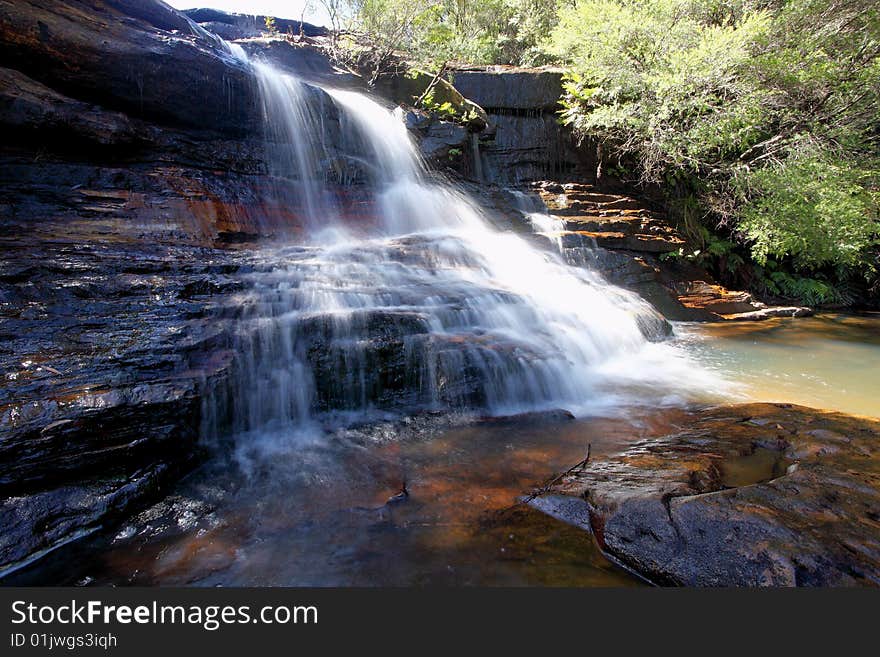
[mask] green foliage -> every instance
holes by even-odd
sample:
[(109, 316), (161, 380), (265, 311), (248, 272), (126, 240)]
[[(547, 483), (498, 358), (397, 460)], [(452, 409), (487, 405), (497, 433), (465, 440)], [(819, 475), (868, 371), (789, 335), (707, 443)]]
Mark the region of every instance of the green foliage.
[(266, 16), (264, 20), (266, 31), (271, 37), (278, 34), (275, 18), (270, 16)]
[[(878, 250), (880, 95), (880, 8), (866, 0), (579, 0), (561, 9), (559, 25), (553, 30), (550, 51), (568, 65), (562, 119), (580, 135), (601, 141), (637, 163), (642, 182), (662, 185), (671, 194), (670, 204), (692, 242), (701, 246), (688, 255), (709, 259), (697, 223), (715, 230), (720, 225), (746, 245), (757, 264), (786, 260), (798, 274), (777, 273), (768, 286), (769, 291), (805, 299), (830, 299), (835, 285), (820, 278), (818, 271), (832, 271), (839, 281), (855, 273), (871, 279)], [(713, 258), (729, 267), (733, 249)]]
[(698, 230), (700, 241), (700, 247), (692, 249), (680, 248), (678, 250), (660, 255), (660, 260), (667, 260), (684, 259), (705, 266), (715, 266), (721, 269), (724, 274), (732, 275), (744, 264), (744, 260), (738, 252), (738, 245), (734, 242), (721, 237), (701, 226)]
[(400, 52), (424, 65), (451, 60), (478, 63), (501, 63), (534, 65), (547, 62), (549, 53), (542, 45), (549, 34), (556, 17), (557, 0), (355, 0), (354, 5), (354, 26), (381, 47)]
[(756, 269), (759, 276), (759, 286), (763, 288), (764, 292), (772, 295), (797, 299), (802, 302), (811, 305), (849, 304), (852, 300), (841, 286), (833, 284), (824, 279), (796, 275), (783, 270), (774, 260), (767, 260), (763, 266)]
[[(682, 169), (694, 173), (709, 169), (763, 139), (761, 91), (737, 73), (749, 63), (751, 47), (768, 33), (771, 23), (768, 11), (743, 12), (741, 2), (718, 3), (717, 12), (709, 12), (703, 3), (672, 0), (632, 1), (594, 0), (579, 2), (561, 12), (559, 24), (553, 32), (552, 50), (572, 66), (566, 80), (563, 119), (580, 133), (607, 141), (623, 151), (637, 156), (644, 180), (660, 183), (669, 169)], [(706, 13), (714, 17), (710, 23), (702, 19)]]
[(808, 270), (830, 265), (850, 267), (869, 266), (865, 259), (880, 235), (880, 194), (877, 190), (878, 173), (835, 158), (824, 152), (789, 156), (786, 161), (742, 173), (736, 178), (735, 185), (745, 199), (740, 209), (738, 226), (750, 243), (754, 260), (763, 265), (769, 258), (791, 258), (795, 267)]
[(448, 101), (440, 103), (434, 100), (434, 92), (432, 91), (422, 100), (421, 109), (437, 114), (441, 118), (449, 120), (456, 120), (461, 118), (454, 105)]

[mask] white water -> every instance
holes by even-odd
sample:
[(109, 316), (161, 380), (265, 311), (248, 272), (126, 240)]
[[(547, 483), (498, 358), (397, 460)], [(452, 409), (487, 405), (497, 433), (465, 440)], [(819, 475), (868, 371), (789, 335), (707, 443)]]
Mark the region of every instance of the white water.
[[(537, 249), (519, 236), (493, 229), (476, 202), (449, 185), (432, 181), (398, 113), (387, 110), (362, 93), (327, 89), (323, 93), (260, 62), (254, 65), (262, 96), (271, 171), (303, 195), (307, 244), (267, 250), (250, 280), (249, 292), (240, 298), (239, 368), (235, 390), (230, 391), (230, 416), (235, 430), (249, 431), (307, 426), (317, 418), (341, 412), (360, 418), (374, 410), (479, 409), (500, 414), (560, 406), (581, 414), (605, 412), (619, 404), (665, 404), (720, 393), (725, 384), (710, 372), (700, 368), (663, 336), (664, 321), (640, 297), (608, 283), (595, 271), (566, 265), (558, 254)], [(331, 149), (342, 149), (364, 169), (378, 221), (369, 227), (345, 225), (325, 179)], [(326, 144), (329, 98), (339, 116), (338, 144)]]

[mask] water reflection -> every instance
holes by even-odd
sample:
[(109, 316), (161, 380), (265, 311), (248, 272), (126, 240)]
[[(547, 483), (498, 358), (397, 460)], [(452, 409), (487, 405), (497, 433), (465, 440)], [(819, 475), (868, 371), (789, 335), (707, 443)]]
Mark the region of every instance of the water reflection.
[[(512, 505), (517, 497), (584, 457), (589, 444), (596, 458), (640, 437), (663, 434), (687, 423), (684, 411), (632, 408), (628, 418), (485, 420), (435, 431), (407, 431), (395, 424), (402, 433), (386, 441), (381, 431), (359, 436), (355, 430), (336, 434), (330, 442), (305, 448), (294, 440), (289, 453), (275, 452), (270, 462), (246, 475), (222, 460), (206, 465), (183, 482), (174, 494), (108, 535), (47, 560), (9, 584), (62, 583), (165, 585), (356, 585), (541, 585), (606, 586), (637, 585), (638, 581), (603, 558), (588, 534), (526, 507)], [(409, 498), (391, 501), (405, 481)]]
[(747, 395), (754, 400), (788, 402), (876, 417), (880, 416), (880, 314), (860, 315), (823, 315), (811, 318), (777, 319), (751, 323), (693, 324), (676, 326), (676, 331), (693, 349), (699, 360), (743, 384)]

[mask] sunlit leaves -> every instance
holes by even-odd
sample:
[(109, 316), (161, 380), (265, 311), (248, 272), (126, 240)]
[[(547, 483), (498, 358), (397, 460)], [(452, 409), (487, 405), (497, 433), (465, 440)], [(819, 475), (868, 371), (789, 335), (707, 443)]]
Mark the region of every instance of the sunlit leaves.
[(770, 258), (790, 257), (799, 268), (810, 269), (830, 264), (852, 266), (861, 264), (867, 249), (880, 241), (880, 196), (876, 184), (880, 177), (877, 172), (858, 167), (852, 163), (836, 159), (827, 153), (814, 152), (794, 155), (781, 163), (748, 172), (738, 177), (737, 185), (747, 199), (741, 210), (740, 228), (749, 239), (753, 255), (759, 263), (764, 264)]
[[(581, 135), (597, 139), (637, 162), (642, 181), (662, 184), (667, 189), (689, 188), (702, 202), (701, 218), (724, 223), (743, 238), (757, 261), (784, 260), (800, 270), (842, 268), (870, 274), (877, 251), (877, 176), (874, 170), (880, 137), (880, 8), (866, 0), (579, 0), (560, 12), (560, 21), (552, 36), (552, 51), (569, 66), (562, 119)], [(787, 280), (779, 289), (808, 292)], [(791, 280), (820, 280), (798, 276)], [(694, 211), (683, 220), (690, 224)]]

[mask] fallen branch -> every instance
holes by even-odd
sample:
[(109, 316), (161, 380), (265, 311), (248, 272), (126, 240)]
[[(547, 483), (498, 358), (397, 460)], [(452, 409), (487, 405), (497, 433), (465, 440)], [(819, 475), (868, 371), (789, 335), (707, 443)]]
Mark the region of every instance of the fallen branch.
[(586, 457), (582, 460), (564, 472), (556, 476), (546, 483), (534, 491), (527, 497), (519, 501), (518, 504), (527, 504), (538, 497), (550, 491), (555, 484), (568, 475), (572, 474), (585, 466), (589, 463), (591, 456), (591, 443), (589, 443)]
[(448, 64), (448, 62), (444, 62), (439, 69), (429, 84), (416, 101), (414, 107), (419, 108), (440, 80), (445, 72)]

